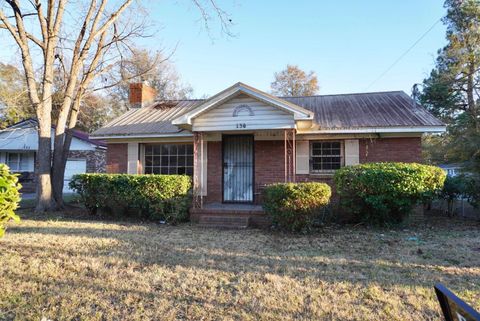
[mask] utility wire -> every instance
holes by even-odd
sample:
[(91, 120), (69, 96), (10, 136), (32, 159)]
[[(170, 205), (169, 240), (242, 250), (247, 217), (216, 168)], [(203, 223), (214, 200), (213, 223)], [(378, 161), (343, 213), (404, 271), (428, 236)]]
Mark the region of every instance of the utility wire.
[(427, 35), (438, 23), (442, 21), (442, 18), (440, 18), (425, 32), (401, 55), (381, 74), (373, 81), (368, 85), (365, 90), (366, 90), (370, 89), (373, 85), (386, 75), (395, 65), (399, 62)]

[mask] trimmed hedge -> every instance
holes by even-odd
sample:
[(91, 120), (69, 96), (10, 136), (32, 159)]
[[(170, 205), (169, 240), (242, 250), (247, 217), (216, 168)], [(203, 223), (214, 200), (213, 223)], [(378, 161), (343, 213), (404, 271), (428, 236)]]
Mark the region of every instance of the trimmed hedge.
[(341, 203), (345, 210), (354, 214), (362, 222), (378, 225), (385, 225), (399, 223), (410, 213), (415, 205), (432, 198), (442, 189), (445, 179), (445, 172), (438, 167), (413, 163), (368, 163), (354, 166), (347, 166), (336, 171), (334, 179)]
[(4, 236), (5, 230), (5, 226), (8, 221), (12, 220), (19, 221), (20, 219), (15, 213), (15, 211), (18, 207), (20, 201), (20, 197), (19, 190), (21, 186), (18, 182), (18, 174), (11, 174), (9, 167), (5, 164), (0, 164), (0, 237)]
[(137, 215), (154, 220), (164, 220), (173, 223), (187, 220), (190, 201), (191, 177), (184, 175), (140, 175), (118, 174), (80, 174), (74, 176), (69, 184), (70, 188), (79, 194), (85, 206), (92, 214), (96, 214), (98, 209), (102, 209), (117, 215)]
[(294, 231), (299, 231), (311, 226), (315, 215), (322, 207), (328, 205), (331, 195), (331, 187), (324, 183), (308, 182), (310, 183), (278, 183), (267, 186), (264, 191), (264, 201), (263, 206), (266, 212), (271, 218), (274, 224), (283, 229)]

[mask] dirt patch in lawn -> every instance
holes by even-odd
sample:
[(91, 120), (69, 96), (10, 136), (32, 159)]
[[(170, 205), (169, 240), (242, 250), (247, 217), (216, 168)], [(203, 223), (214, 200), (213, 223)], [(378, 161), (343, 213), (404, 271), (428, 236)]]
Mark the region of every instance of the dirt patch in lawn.
[(287, 320), (291, 319), (386, 320), (438, 320), (440, 312), (433, 290), (434, 283), (442, 282), (476, 308), (480, 310), (480, 223), (450, 221), (430, 222), (417, 228), (389, 230), (369, 229), (362, 227), (325, 228), (310, 235), (299, 236), (256, 230), (226, 230), (204, 229), (189, 225), (167, 226), (140, 223), (84, 220), (78, 217), (69, 218), (68, 214), (25, 218), (19, 224), (11, 224), (6, 235), (0, 242), (0, 319), (39, 320), (43, 317), (53, 320), (172, 320), (176, 319), (207, 320)]

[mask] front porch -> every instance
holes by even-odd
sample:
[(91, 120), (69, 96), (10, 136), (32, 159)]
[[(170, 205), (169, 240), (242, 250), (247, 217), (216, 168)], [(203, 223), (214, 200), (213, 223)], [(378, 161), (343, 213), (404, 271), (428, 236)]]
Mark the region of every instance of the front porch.
[(295, 182), (296, 175), (295, 146), (295, 129), (285, 129), (283, 130), (275, 130), (234, 133), (230, 132), (222, 133), (216, 133), (194, 132), (193, 157), (194, 168), (193, 173), (194, 197), (193, 208), (201, 208), (206, 204), (216, 203), (225, 204), (250, 204), (261, 205), (263, 190), (266, 185), (282, 182)]

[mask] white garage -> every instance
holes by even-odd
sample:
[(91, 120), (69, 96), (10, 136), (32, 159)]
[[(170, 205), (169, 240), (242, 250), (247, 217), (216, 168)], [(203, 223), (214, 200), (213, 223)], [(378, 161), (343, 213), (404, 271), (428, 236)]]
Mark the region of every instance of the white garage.
[(64, 185), (63, 192), (66, 193), (72, 192), (72, 191), (69, 187), (69, 183), (74, 174), (78, 174), (85, 173), (87, 168), (87, 164), (85, 159), (69, 159), (66, 164), (64, 180)]

